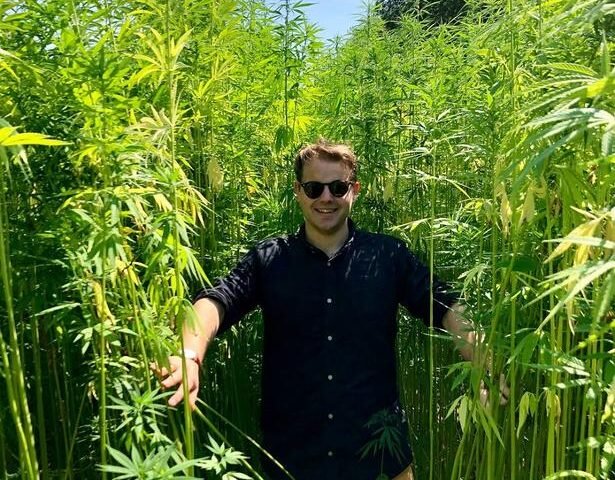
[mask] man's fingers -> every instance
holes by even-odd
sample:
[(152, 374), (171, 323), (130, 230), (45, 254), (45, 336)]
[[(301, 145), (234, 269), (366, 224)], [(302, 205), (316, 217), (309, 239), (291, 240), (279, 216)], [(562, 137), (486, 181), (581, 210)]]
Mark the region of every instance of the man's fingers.
[(162, 367), (155, 370), (155, 371), (159, 377), (163, 378), (168, 376), (170, 373), (168, 369), (164, 367)]
[(166, 389), (181, 383), (182, 379), (182, 374), (181, 370), (177, 369), (169, 374), (161, 383), (162, 387)]
[(410, 465), (401, 473), (392, 479), (395, 480), (414, 480), (413, 470), (412, 465)]
[[(169, 357), (170, 368), (161, 367), (155, 364), (150, 364), (150, 368), (155, 371), (161, 380), (161, 385), (163, 389), (168, 389), (176, 386), (177, 389), (169, 399), (168, 403), (171, 407), (175, 407), (184, 400), (184, 383), (182, 359), (180, 357), (173, 356)], [(199, 372), (197, 363), (191, 361), (186, 364), (186, 376), (185, 380), (190, 393), (188, 399), (190, 405), (194, 410), (196, 407), (196, 401), (198, 393), (198, 387), (199, 381), (198, 376)]]
[(500, 374), (500, 405), (504, 406), (508, 403), (508, 399), (510, 394), (510, 390), (505, 378), (504, 374)]
[(176, 392), (171, 397), (168, 402), (169, 405), (173, 407), (178, 405), (183, 399), (184, 397), (183, 386), (180, 385), (180, 389), (179, 387)]
[(484, 383), (484, 382), (481, 381), (479, 396), (480, 398), (480, 402), (483, 406), (487, 408), (489, 407), (489, 403), (488, 399), (489, 395), (489, 392)]
[(156, 375), (160, 377), (162, 376), (166, 376), (168, 371), (165, 367), (160, 367), (157, 363), (151, 362), (149, 365), (151, 371), (153, 371)]
[(195, 410), (196, 408), (196, 402), (198, 394), (198, 388), (195, 388), (190, 392), (189, 397), (189, 402), (192, 410)]
[(510, 390), (505, 378), (504, 374), (500, 374), (500, 391), (508, 397), (510, 393)]
[[(184, 387), (180, 383), (180, 387), (177, 390), (171, 397), (168, 402), (169, 405), (173, 407), (177, 406), (184, 398)], [(198, 387), (195, 385), (189, 385), (190, 390), (188, 400), (190, 405), (193, 410), (196, 408), (196, 401), (198, 393)]]
[[(510, 392), (510, 389), (506, 381), (506, 378), (504, 374), (501, 374), (499, 384), (499, 405), (504, 406), (508, 404), (508, 400)], [(489, 389), (485, 385), (485, 383), (481, 381), (480, 390), (480, 400), (481, 404), (487, 408), (489, 408)]]

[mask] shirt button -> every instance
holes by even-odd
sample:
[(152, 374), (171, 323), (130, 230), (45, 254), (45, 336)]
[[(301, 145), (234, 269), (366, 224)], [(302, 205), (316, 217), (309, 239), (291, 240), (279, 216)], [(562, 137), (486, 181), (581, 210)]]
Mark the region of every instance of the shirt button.
[(332, 341), (333, 338), (330, 334), (328, 337), (327, 335), (327, 340), (330, 341)]
[(332, 303), (332, 299), (331, 298), (327, 298), (327, 300), (326, 300), (328, 304), (331, 304)]
[(331, 412), (330, 414), (329, 412), (328, 417), (330, 420), (333, 419), (334, 416)]
[(327, 262), (327, 266), (330, 267), (331, 266), (331, 262), (329, 262), (331, 261)]
[(329, 374), (327, 377), (329, 381), (330, 379), (330, 382), (333, 378), (333, 375)]
[(334, 456), (333, 455), (333, 451), (328, 451), (327, 455), (330, 457)]

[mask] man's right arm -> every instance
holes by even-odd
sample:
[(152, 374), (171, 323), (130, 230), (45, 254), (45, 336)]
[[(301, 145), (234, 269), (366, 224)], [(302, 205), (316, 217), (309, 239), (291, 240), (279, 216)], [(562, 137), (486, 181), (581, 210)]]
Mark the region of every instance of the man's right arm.
[[(182, 332), (184, 351), (194, 352), (196, 358), (186, 358), (186, 375), (189, 394), (189, 402), (192, 408), (195, 409), (199, 386), (199, 374), (200, 366), (204, 358), (209, 344), (216, 335), (224, 316), (224, 309), (218, 301), (208, 298), (201, 298), (193, 305), (196, 315), (196, 321), (191, 325), (185, 324)], [(162, 368), (159, 373), (163, 376), (162, 385), (165, 389), (178, 386), (177, 390), (170, 398), (168, 402), (170, 406), (176, 406), (183, 400), (184, 396), (182, 361), (182, 356), (169, 356), (169, 369)]]
[[(199, 367), (204, 357), (209, 344), (217, 334), (221, 333), (236, 323), (246, 314), (253, 310), (258, 304), (258, 279), (259, 261), (257, 248), (252, 248), (226, 276), (220, 278), (215, 286), (201, 291), (197, 296), (193, 306), (196, 313), (195, 321), (184, 323), (182, 334), (182, 342), (186, 359), (186, 384), (188, 388), (190, 405), (195, 408), (199, 384)], [(184, 398), (184, 391), (182, 379), (182, 357), (178, 356), (169, 357), (170, 369), (159, 369), (159, 374), (163, 377), (162, 386), (167, 389), (177, 386), (177, 390), (168, 401), (171, 406), (177, 406)]]
[(190, 350), (196, 353), (200, 364), (203, 359), (209, 344), (217, 334), (221, 323), (224, 317), (224, 309), (220, 303), (213, 299), (205, 297), (197, 300), (193, 306), (196, 313), (196, 324), (192, 326), (185, 324), (183, 331), (183, 341), (184, 349)]

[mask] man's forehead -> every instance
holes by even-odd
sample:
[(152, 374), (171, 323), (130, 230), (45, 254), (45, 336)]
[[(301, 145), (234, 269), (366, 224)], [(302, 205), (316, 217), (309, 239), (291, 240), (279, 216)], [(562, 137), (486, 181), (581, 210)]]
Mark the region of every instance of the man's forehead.
[(351, 174), (351, 169), (341, 160), (325, 156), (319, 156), (305, 162), (304, 167), (304, 177), (307, 175), (337, 175), (337, 178), (344, 179)]

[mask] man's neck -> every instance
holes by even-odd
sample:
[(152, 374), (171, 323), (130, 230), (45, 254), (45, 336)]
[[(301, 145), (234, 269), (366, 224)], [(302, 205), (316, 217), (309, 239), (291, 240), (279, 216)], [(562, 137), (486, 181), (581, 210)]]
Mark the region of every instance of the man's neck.
[(315, 229), (311, 228), (306, 222), (306, 227), (305, 232), (307, 241), (315, 247), (324, 252), (328, 257), (332, 257), (343, 245), (349, 235), (348, 219), (338, 231), (332, 233), (324, 234)]

